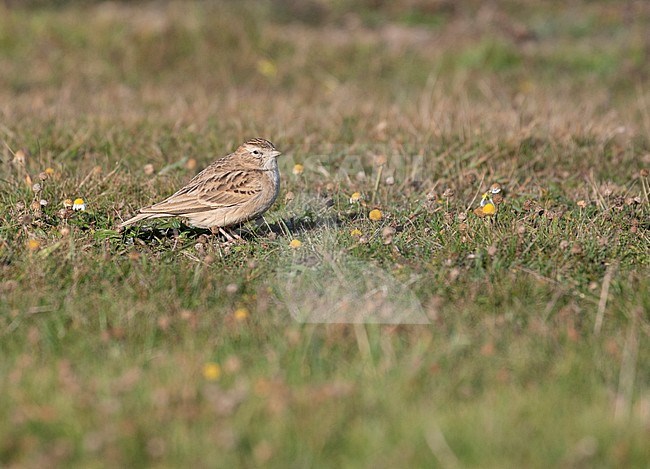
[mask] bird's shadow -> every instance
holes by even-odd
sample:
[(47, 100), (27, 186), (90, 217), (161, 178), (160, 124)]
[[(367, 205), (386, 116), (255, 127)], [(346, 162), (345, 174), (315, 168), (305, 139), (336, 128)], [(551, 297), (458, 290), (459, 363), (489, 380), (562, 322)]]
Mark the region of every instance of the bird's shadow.
[[(230, 231), (234, 231), (241, 239), (246, 242), (261, 238), (265, 238), (273, 236), (292, 235), (312, 231), (326, 226), (331, 227), (338, 227), (346, 221), (355, 220), (363, 215), (360, 213), (348, 213), (317, 217), (290, 217), (273, 223), (259, 222), (247, 223), (229, 228)], [(122, 231), (122, 239), (136, 239), (144, 243), (152, 243), (166, 239), (176, 239), (180, 237), (188, 239), (197, 239), (202, 236), (213, 237), (220, 242), (226, 242), (231, 241), (223, 234), (207, 229), (188, 226), (181, 222), (180, 227), (169, 227), (165, 228), (149, 227), (142, 228), (138, 227), (129, 227)]]

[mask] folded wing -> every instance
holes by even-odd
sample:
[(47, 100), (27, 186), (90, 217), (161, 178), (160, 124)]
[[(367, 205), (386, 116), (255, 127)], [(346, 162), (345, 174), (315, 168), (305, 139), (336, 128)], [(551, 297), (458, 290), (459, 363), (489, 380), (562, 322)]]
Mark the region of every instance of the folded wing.
[(250, 200), (262, 191), (261, 172), (253, 170), (236, 170), (221, 173), (205, 175), (199, 174), (186, 186), (168, 198), (161, 202), (139, 210), (143, 214), (158, 214), (181, 215), (209, 211), (217, 209), (240, 206)]

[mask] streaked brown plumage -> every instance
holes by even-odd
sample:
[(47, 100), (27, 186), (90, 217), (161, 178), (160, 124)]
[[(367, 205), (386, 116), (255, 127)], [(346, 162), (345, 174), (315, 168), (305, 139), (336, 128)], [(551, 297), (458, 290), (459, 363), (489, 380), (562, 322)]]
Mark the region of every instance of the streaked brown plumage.
[(201, 228), (222, 228), (241, 223), (259, 217), (273, 204), (279, 192), (279, 173), (276, 159), (279, 154), (272, 143), (264, 139), (256, 138), (247, 141), (234, 152), (214, 162), (190, 180), (188, 184), (163, 201), (139, 210), (139, 214), (121, 224), (120, 229), (145, 219), (168, 217), (186, 217), (191, 225)]

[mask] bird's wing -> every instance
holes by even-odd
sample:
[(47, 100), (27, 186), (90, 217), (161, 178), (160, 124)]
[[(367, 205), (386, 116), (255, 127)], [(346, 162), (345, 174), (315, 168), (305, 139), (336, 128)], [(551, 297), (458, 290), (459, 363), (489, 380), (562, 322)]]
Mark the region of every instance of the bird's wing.
[(219, 172), (202, 172), (193, 179), (183, 188), (165, 200), (146, 208), (141, 209), (140, 213), (164, 213), (172, 215), (180, 215), (208, 211), (223, 208), (238, 206), (250, 200), (262, 190), (261, 178), (263, 173), (258, 170), (232, 170)]

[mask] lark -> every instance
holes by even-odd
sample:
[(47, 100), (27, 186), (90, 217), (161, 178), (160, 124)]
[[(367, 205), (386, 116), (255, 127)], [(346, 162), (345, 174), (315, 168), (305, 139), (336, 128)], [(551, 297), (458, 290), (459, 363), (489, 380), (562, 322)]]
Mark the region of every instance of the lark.
[(178, 191), (163, 201), (140, 209), (138, 214), (121, 224), (120, 229), (143, 220), (167, 217), (183, 217), (193, 226), (220, 232), (229, 240), (233, 238), (225, 229), (259, 217), (271, 207), (279, 194), (280, 178), (276, 157), (281, 154), (270, 141), (260, 138), (255, 138), (245, 142), (234, 152), (215, 161), (199, 173)]

